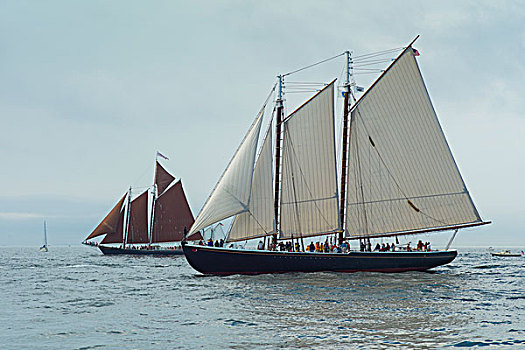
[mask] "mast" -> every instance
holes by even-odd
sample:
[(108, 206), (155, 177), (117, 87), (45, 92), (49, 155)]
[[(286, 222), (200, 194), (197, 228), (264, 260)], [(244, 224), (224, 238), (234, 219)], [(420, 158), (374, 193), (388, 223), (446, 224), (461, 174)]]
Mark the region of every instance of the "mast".
[(44, 245), (47, 249), (47, 235), (46, 222), (44, 219)]
[(150, 220), (150, 226), (149, 243), (150, 247), (153, 242), (153, 233), (154, 224), (153, 226), (155, 215), (155, 205), (157, 198), (157, 186), (158, 185), (154, 184), (152, 190), (152, 203)]
[(279, 231), (280, 220), (279, 219), (280, 183), (281, 179), (280, 175), (280, 164), (282, 151), (281, 144), (282, 139), (281, 136), (281, 131), (283, 115), (283, 102), (282, 98), (283, 80), (283, 76), (279, 74), (278, 79), (279, 79), (278, 96), (276, 103), (276, 114), (275, 157), (275, 181), (274, 204), (275, 232), (272, 236), (273, 243), (276, 244), (277, 242), (277, 235)]
[(342, 146), (341, 179), (340, 214), (340, 222), (342, 229), (338, 236), (338, 244), (341, 245), (343, 241), (344, 233), (344, 227), (346, 195), (346, 188), (348, 167), (347, 162), (348, 141), (349, 105), (350, 101), (349, 97), (351, 93), (350, 88), (351, 55), (349, 51), (345, 51), (347, 63), (346, 72), (346, 80), (343, 88), (344, 94), (343, 126), (342, 131)]
[(126, 221), (126, 230), (123, 241), (123, 250), (124, 248), (125, 250), (127, 241), (130, 228), (130, 224), (131, 206), (131, 192), (132, 190), (131, 185), (128, 192), (127, 214)]

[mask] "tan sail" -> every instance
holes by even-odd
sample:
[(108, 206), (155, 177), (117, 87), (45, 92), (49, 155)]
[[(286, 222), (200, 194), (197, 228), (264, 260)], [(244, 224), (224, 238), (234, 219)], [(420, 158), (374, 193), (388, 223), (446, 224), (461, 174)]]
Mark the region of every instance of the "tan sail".
[[(187, 233), (194, 222), (194, 218), (183, 190), (181, 181), (180, 180), (159, 196), (155, 202), (155, 210), (152, 234), (152, 243), (181, 241)], [(187, 238), (189, 240), (198, 240), (202, 238), (199, 232), (198, 232)]]
[(346, 235), (351, 238), (374, 237), (430, 231), (443, 228), (481, 223), (481, 219), (465, 186), (448, 145), (431, 102), (412, 49), (408, 47), (357, 103), (351, 111), (348, 184), (346, 215)]
[(131, 202), (131, 208), (130, 221), (127, 236), (127, 243), (130, 244), (149, 243), (148, 226), (148, 216), (147, 212), (148, 206), (148, 192), (147, 190)]
[(283, 152), (280, 216), (280, 238), (285, 239), (320, 235), (340, 230), (339, 218), (336, 162), (335, 158), (334, 121), (334, 82), (332, 82), (286, 119), (284, 123)]
[(157, 161), (156, 163), (155, 178), (154, 183), (155, 183), (157, 187), (157, 191), (158, 195), (161, 195), (166, 189), (175, 179), (170, 173), (163, 168), (161, 164)]
[[(88, 240), (104, 234), (113, 234), (117, 233), (117, 228), (120, 221), (121, 216), (122, 206), (127, 194), (124, 195), (111, 210), (95, 229), (85, 240)], [(120, 232), (121, 236), (122, 237), (122, 232)], [(120, 242), (122, 242), (122, 238), (121, 238)]]

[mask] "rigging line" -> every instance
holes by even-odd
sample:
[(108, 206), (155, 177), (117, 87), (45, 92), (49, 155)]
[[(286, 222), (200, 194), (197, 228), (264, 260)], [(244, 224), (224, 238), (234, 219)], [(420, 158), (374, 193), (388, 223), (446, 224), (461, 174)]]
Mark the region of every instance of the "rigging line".
[(344, 52), (337, 55), (323, 60), (318, 62), (293, 71), (287, 73), (282, 75), (282, 77), (288, 76), (299, 72), (313, 67), (323, 63), (327, 62), (344, 55), (345, 54)]
[[(384, 167), (391, 178), (394, 182), (398, 189), (405, 198), (409, 201), (410, 201), (409, 197), (408, 197), (399, 184), (396, 179), (393, 175), (383, 159), (377, 148), (377, 147), (374, 146), (375, 151)], [(419, 208), (417, 208), (422, 215), (435, 221), (448, 225), (450, 224), (446, 222), (444, 222), (429, 215), (425, 213)], [(359, 108), (355, 108), (360, 117), (360, 120), (369, 138), (371, 138), (370, 134), (363, 119), (360, 114), (360, 112)]]
[(287, 81), (286, 83), (287, 85), (291, 84), (296, 85), (296, 84), (309, 85), (321, 85), (325, 86), (328, 85), (328, 84), (320, 82), (295, 82)]
[(358, 56), (353, 57), (354, 61), (356, 59), (368, 58), (375, 57), (381, 55), (398, 51), (405, 49), (407, 47), (397, 47), (399, 48), (394, 48), (381, 51), (373, 52), (374, 53), (365, 54)]
[(369, 65), (381, 64), (387, 62), (391, 62), (395, 59), (391, 58), (387, 58), (389, 59), (374, 60), (368, 61), (364, 61), (361, 63), (355, 64), (354, 67), (371, 66)]
[(383, 70), (379, 68), (354, 68), (355, 71), (363, 71), (374, 72), (378, 73), (376, 72), (380, 72)]

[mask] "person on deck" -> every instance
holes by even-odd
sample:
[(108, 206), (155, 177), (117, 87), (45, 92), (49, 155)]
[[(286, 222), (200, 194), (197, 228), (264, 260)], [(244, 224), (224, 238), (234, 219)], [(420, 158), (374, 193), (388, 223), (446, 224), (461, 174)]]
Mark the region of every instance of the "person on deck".
[(310, 252), (314, 252), (315, 250), (315, 246), (313, 242), (311, 242), (309, 246)]
[(381, 247), (379, 243), (377, 243), (374, 249), (374, 251), (380, 251)]
[(213, 245), (213, 240), (210, 238), (207, 242), (207, 246), (212, 247)]
[(263, 250), (264, 246), (262, 240), (260, 240), (257, 247), (258, 250)]

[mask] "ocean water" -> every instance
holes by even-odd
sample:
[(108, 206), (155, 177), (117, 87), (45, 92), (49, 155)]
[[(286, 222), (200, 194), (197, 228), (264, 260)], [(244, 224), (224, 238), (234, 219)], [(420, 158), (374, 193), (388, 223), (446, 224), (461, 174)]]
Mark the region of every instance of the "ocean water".
[(449, 265), (437, 268), (430, 272), (414, 272), (398, 274), (364, 273), (344, 274), (328, 273), (214, 277), (200, 275), (189, 266), (184, 257), (164, 258), (146, 257), (104, 256), (91, 247), (51, 247), (49, 253), (40, 253), (37, 248), (1, 248), (0, 256), (0, 349), (263, 349), (267, 348), (404, 349), (465, 348), (510, 349), (525, 349), (525, 258), (492, 258), (485, 249), (460, 249), (458, 258)]

